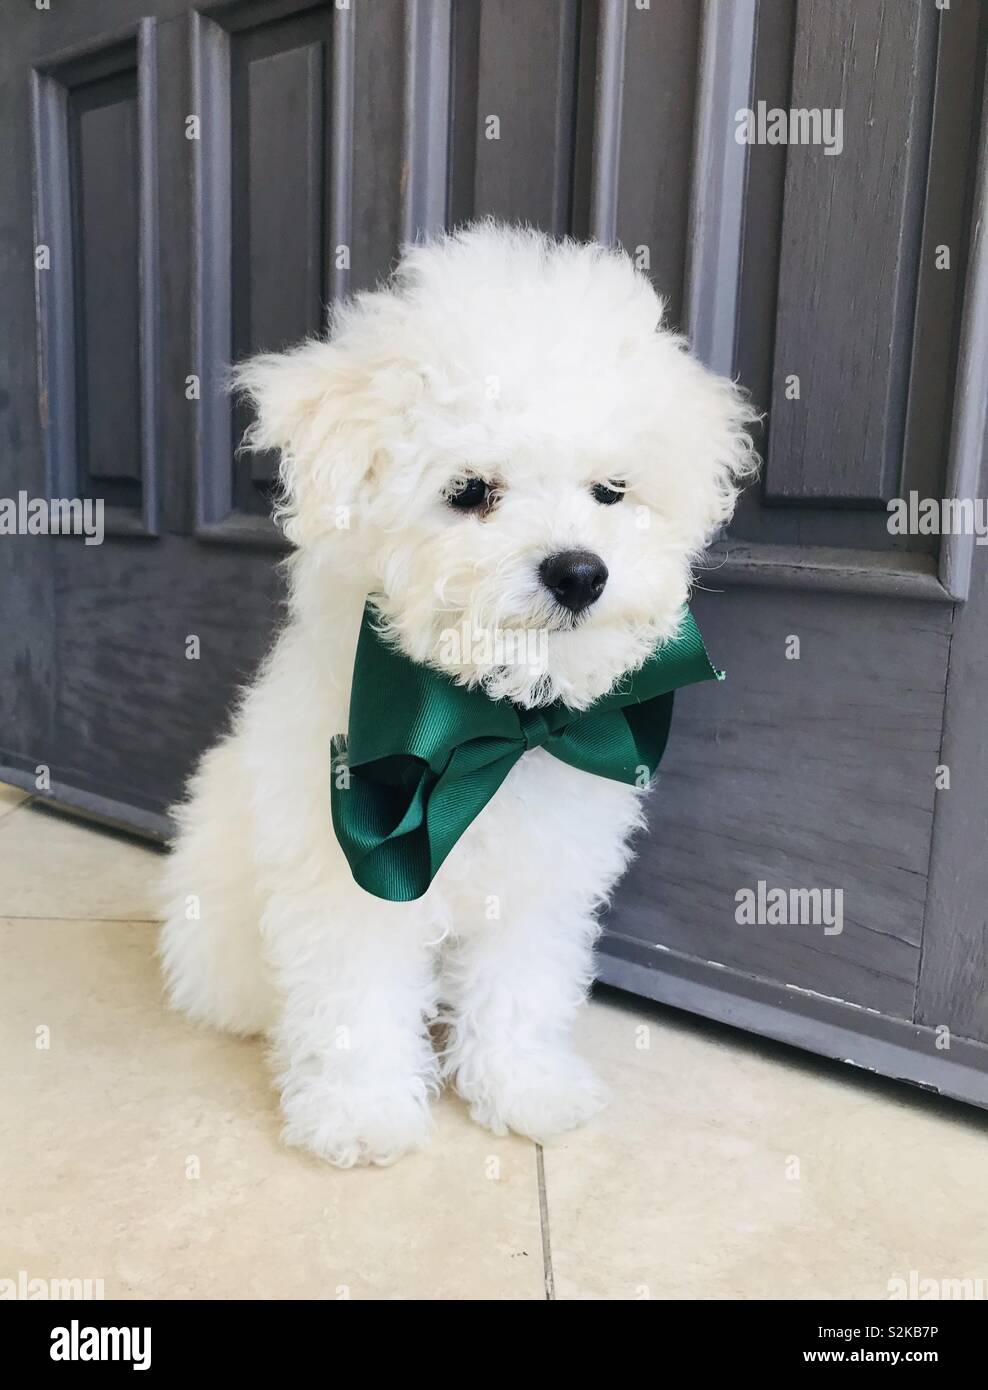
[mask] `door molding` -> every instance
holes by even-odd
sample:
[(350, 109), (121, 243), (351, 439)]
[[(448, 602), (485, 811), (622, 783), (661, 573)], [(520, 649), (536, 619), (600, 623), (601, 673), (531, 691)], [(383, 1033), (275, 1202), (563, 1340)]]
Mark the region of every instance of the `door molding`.
[(50, 269), (36, 269), (39, 394), (47, 486), (52, 496), (75, 497), (82, 491), (78, 445), (79, 396), (77, 374), (82, 331), (77, 273), (81, 228), (77, 223), (71, 174), (70, 100), (73, 88), (94, 78), (107, 78), (135, 70), (137, 122), (136, 176), (138, 303), (137, 309), (141, 503), (138, 511), (112, 505), (103, 508), (106, 534), (153, 538), (159, 533), (161, 472), (159, 423), (161, 328), (158, 306), (159, 216), (157, 180), (157, 128), (156, 22), (146, 17), (40, 59), (31, 71), (35, 247), (49, 247)]
[[(233, 130), (231, 116), (231, 37), (270, 19), (289, 19), (309, 13), (295, 4), (264, 5), (248, 4), (204, 14), (194, 9), (191, 14), (192, 105), (200, 123), (199, 140), (192, 141), (193, 175), (193, 370), (199, 382), (195, 438), (195, 538), (205, 541), (285, 551), (288, 542), (269, 515), (256, 515), (236, 510), (233, 471), (236, 444), (232, 404), (226, 376), (233, 357)], [(355, 96), (354, 9), (332, 7), (327, 74), (328, 213), (325, 231), (325, 286), (331, 303), (343, 298), (349, 289), (350, 269), (337, 264), (336, 247), (353, 248), (353, 137)]]

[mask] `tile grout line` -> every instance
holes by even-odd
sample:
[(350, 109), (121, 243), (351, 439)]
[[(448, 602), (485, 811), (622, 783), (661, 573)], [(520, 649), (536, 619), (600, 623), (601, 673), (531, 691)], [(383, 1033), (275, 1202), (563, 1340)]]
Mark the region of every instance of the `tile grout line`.
[(31, 795), (26, 795), (22, 800), (0, 812), (0, 824), (31, 805), (35, 799)]
[(544, 1154), (542, 1144), (535, 1143), (540, 1223), (542, 1244), (545, 1296), (548, 1302), (556, 1299), (552, 1261), (547, 1192), (546, 1188)]

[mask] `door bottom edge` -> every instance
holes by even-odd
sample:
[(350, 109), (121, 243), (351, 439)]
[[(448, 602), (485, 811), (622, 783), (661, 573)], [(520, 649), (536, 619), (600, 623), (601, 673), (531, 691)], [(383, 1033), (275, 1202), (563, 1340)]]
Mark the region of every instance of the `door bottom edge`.
[(988, 1110), (988, 1046), (970, 1038), (952, 1037), (949, 1049), (936, 1051), (937, 1030), (902, 1019), (862, 1011), (810, 993), (799, 993), (690, 958), (663, 958), (653, 964), (634, 956), (652, 954), (645, 945), (609, 941), (605, 933), (598, 947), (596, 977), (600, 983), (790, 1046), (944, 1098)]

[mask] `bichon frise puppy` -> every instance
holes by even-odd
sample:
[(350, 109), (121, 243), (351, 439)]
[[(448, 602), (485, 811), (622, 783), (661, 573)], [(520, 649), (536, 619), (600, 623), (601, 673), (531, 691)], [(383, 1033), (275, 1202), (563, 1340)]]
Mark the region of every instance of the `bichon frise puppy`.
[[(338, 1165), (389, 1162), (429, 1137), (430, 1099), (449, 1078), (479, 1124), (543, 1139), (585, 1121), (603, 1104), (602, 1086), (567, 1041), (572, 1021), (592, 979), (596, 915), (630, 860), (629, 838), (643, 824), (642, 787), (596, 776), (532, 744), (446, 857), (426, 893), (412, 901), (390, 901), (359, 888), (333, 826), (331, 746), (349, 727), (355, 650), (368, 598), (380, 633), (416, 670), (437, 668), (451, 684), (526, 711), (556, 703), (586, 711), (679, 630), (694, 562), (732, 510), (737, 490), (753, 466), (750, 408), (733, 384), (709, 373), (661, 323), (662, 302), (624, 254), (488, 222), (407, 250), (392, 282), (337, 311), (329, 338), (248, 362), (237, 374), (257, 411), (247, 444), (282, 453), (280, 519), (291, 542), (289, 619), (255, 681), (243, 694), (229, 734), (204, 756), (175, 815), (179, 831), (166, 873), (162, 960), (170, 1002), (193, 1018), (241, 1034), (268, 1034), (284, 1113), (284, 1138)], [(510, 658), (498, 638), (506, 632), (526, 637)], [(400, 702), (399, 686), (377, 695)]]

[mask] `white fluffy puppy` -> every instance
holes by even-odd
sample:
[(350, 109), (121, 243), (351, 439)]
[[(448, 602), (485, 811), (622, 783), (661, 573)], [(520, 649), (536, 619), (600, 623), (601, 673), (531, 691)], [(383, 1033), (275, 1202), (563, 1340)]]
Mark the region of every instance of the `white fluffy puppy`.
[(576, 710), (590, 705), (676, 629), (697, 555), (732, 511), (737, 488), (752, 466), (749, 407), (732, 384), (709, 373), (661, 323), (662, 302), (624, 254), (487, 222), (407, 251), (391, 284), (340, 309), (328, 339), (250, 361), (238, 373), (258, 412), (248, 443), (282, 451), (282, 521), (290, 541), (290, 617), (260, 673), (240, 701), (230, 733), (204, 757), (176, 814), (179, 833), (166, 873), (162, 960), (170, 1001), (193, 1018), (237, 1033), (269, 1035), (288, 1140), (338, 1165), (390, 1161), (428, 1138), (431, 1098), (448, 1077), (480, 1124), (542, 1139), (585, 1121), (603, 1103), (602, 1087), (567, 1041), (571, 1023), (592, 978), (596, 915), (630, 859), (629, 837), (643, 823), (639, 790), (574, 769), (539, 749), (527, 753), (452, 851), (424, 898), (403, 904), (380, 901), (355, 885), (330, 816), (330, 741), (347, 729), (355, 640), (369, 594), (391, 639), (414, 661), (450, 669), (438, 654), (444, 634), (516, 631), (539, 635), (526, 660), (507, 664), (487, 640), (460, 652), (454, 678), (528, 706), (560, 698)]

